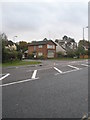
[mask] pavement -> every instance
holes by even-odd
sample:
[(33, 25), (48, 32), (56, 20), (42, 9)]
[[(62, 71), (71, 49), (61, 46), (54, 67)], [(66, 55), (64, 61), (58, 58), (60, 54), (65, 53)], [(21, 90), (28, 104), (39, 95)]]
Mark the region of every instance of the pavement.
[(88, 69), (89, 67), (88, 60), (72, 61), (63, 61), (51, 60), (53, 61), (47, 60), (43, 60), (41, 65), (30, 66), (16, 67), (3, 68), (3, 73), (1, 77), (0, 78), (0, 87), (2, 87), (2, 114), (3, 118), (81, 118), (84, 116), (88, 114)]

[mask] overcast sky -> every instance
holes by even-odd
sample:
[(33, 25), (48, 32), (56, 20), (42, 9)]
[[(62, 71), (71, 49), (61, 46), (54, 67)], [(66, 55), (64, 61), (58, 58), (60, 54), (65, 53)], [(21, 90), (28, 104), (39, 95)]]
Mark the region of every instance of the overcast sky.
[[(28, 42), (32, 41), (33, 40), (41, 40), (45, 38), (46, 36), (46, 38), (55, 40), (56, 39), (60, 39), (65, 35), (66, 35), (75, 39), (77, 43), (80, 39), (82, 39), (83, 34), (82, 29), (88, 25), (88, 2), (87, 0), (83, 1), (83, 0), (76, 2), (73, 0), (74, 1), (69, 1), (67, 2), (63, 0), (64, 1), (55, 0), (57, 1), (49, 2), (6, 2), (2, 3), (2, 32), (5, 32), (7, 35), (9, 39), (16, 41), (24, 40)], [(85, 38), (88, 39), (88, 33), (87, 35), (88, 30), (86, 28), (85, 31)], [(18, 36), (18, 37), (14, 39), (14, 36)]]

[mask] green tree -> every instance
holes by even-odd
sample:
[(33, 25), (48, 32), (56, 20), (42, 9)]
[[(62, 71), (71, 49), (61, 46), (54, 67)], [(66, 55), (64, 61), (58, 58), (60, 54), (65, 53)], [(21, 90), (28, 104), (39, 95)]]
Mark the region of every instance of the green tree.
[(22, 52), (24, 53), (28, 48), (28, 43), (25, 41), (20, 41), (19, 43), (19, 47)]
[(75, 51), (71, 50), (67, 51), (67, 57), (69, 57), (73, 58), (75, 55)]

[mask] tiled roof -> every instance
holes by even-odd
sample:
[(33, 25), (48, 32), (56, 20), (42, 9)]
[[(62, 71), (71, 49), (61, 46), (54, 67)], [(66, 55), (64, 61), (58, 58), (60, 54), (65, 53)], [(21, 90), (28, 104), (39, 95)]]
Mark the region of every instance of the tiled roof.
[(48, 42), (53, 42), (56, 46), (56, 43), (51, 40), (46, 40), (48, 41), (35, 41), (29, 44), (28, 46), (40, 45), (44, 45), (50, 43)]

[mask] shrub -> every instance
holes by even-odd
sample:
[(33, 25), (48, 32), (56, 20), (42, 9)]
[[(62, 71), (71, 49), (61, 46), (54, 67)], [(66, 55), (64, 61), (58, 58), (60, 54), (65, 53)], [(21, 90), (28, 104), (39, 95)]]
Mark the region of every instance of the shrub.
[(39, 56), (36, 58), (40, 59), (44, 59), (44, 58), (43, 54), (42, 56)]
[(57, 53), (57, 57), (63, 57), (64, 56), (62, 52), (57, 52), (56, 55)]
[(34, 55), (33, 54), (29, 54), (27, 58), (29, 59), (33, 59), (34, 57)]
[(18, 52), (17, 58), (20, 60), (22, 60), (22, 53), (20, 52)]
[(67, 57), (73, 58), (75, 56), (75, 52), (73, 51), (68, 51), (67, 53)]
[(22, 54), (17, 52), (18, 51), (11, 51), (4, 49), (2, 52), (2, 62), (7, 62), (19, 59), (20, 61), (22, 58)]

